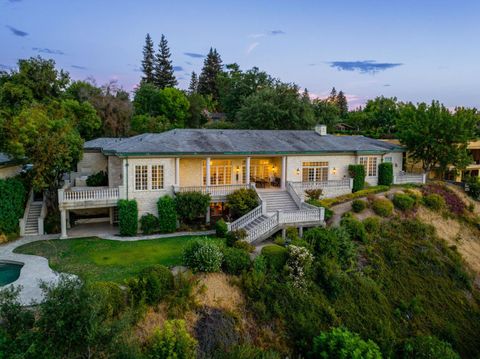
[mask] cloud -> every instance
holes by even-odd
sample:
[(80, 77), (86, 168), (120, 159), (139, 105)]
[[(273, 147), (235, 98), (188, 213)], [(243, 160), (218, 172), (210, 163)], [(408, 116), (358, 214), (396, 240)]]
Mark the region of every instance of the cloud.
[(205, 55), (197, 53), (189, 52), (184, 52), (184, 55), (188, 56), (192, 58), (204, 58), (205, 56)]
[(282, 35), (287, 34), (282, 30), (273, 30), (269, 32), (269, 35), (275, 36), (278, 35)]
[(6, 26), (15, 36), (24, 37), (28, 35), (28, 33), (11, 26), (10, 25), (6, 25)]
[(387, 87), (391, 87), (391, 84), (385, 84), (382, 86)]
[(181, 66), (174, 66), (173, 69), (175, 71), (179, 71), (177, 72), (184, 71), (184, 68)]
[(261, 43), (257, 42), (253, 42), (255, 43), (250, 44), (246, 51), (247, 54), (249, 54)]
[(310, 66), (312, 67), (318, 65), (314, 63), (310, 63), (310, 64), (307, 65)]
[(258, 33), (249, 35), (250, 38), (255, 38), (253, 39), (269, 36), (285, 35), (287, 33), (282, 30), (272, 30), (265, 33)]
[(43, 53), (57, 55), (65, 55), (65, 53), (63, 51), (54, 49), (46, 48), (42, 48), (34, 47), (31, 49), (40, 53)]
[(23, 0), (8, 0), (8, 2), (13, 3), (20, 2)]
[(184, 62), (188, 65), (193, 65), (193, 63), (189, 61)]
[(71, 65), (71, 67), (79, 70), (87, 70), (87, 67), (82, 66), (78, 65)]
[(374, 74), (378, 72), (397, 67), (403, 65), (402, 63), (379, 63), (373, 60), (368, 60), (364, 61), (333, 61), (329, 63), (331, 68), (336, 68), (340, 71), (356, 71), (360, 73), (367, 73)]

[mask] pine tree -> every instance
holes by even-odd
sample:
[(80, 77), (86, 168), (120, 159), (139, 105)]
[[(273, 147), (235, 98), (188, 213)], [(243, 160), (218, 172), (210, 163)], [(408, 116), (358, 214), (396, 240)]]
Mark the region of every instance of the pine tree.
[(328, 100), (332, 102), (336, 102), (337, 93), (335, 87), (333, 87), (328, 98)]
[(199, 77), (198, 88), (198, 92), (203, 95), (211, 95), (214, 100), (218, 100), (219, 94), (217, 79), (218, 76), (222, 70), (222, 62), (221, 58), (216, 49), (211, 48), (204, 62), (204, 65), (201, 73)]
[(341, 118), (342, 117), (343, 118), (347, 115), (348, 111), (348, 102), (346, 97), (343, 92), (344, 91), (340, 91), (336, 97), (335, 103), (339, 110)]
[(143, 71), (144, 76), (142, 77), (142, 81), (148, 83), (154, 83), (154, 44), (148, 32), (145, 39), (145, 44), (143, 48), (142, 73)]
[(174, 87), (177, 85), (177, 81), (174, 75), (174, 71), (170, 57), (171, 56), (167, 41), (164, 35), (162, 34), (160, 43), (159, 44), (159, 50), (155, 58), (154, 84), (161, 89), (169, 87)]
[(197, 93), (198, 89), (198, 79), (196, 74), (195, 71), (192, 71), (191, 78), (188, 90), (190, 94), (192, 94)]

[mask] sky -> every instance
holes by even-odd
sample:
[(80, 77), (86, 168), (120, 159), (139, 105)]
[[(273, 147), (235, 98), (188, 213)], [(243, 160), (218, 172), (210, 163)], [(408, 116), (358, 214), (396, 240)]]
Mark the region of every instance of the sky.
[(11, 70), (19, 59), (40, 55), (46, 58), (52, 58), (76, 80), (93, 77), (99, 85), (114, 79), (128, 91), (133, 91), (141, 77), (140, 66), (145, 35), (150, 32), (156, 47), (163, 33), (167, 38), (180, 87), (187, 88), (192, 70), (200, 73), (206, 52), (212, 47), (216, 48), (225, 64), (236, 62), (245, 70), (255, 66), (286, 82), (293, 82), (309, 90), (312, 96), (326, 97), (333, 86), (346, 92), (350, 107), (354, 108), (377, 96), (396, 96), (400, 101), (429, 102), (435, 98), (449, 107), (464, 106), (480, 108), (480, 20), (480, 0), (351, 0), (335, 1), (273, 0), (213, 1), (81, 0), (0, 0), (0, 70)]

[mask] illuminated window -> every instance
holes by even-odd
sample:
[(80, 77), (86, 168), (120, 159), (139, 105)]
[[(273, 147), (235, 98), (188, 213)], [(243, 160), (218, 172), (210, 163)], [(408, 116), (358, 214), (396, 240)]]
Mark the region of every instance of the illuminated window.
[(373, 177), (377, 176), (377, 157), (360, 157), (359, 159), (359, 163), (364, 166), (366, 175), (368, 177)]
[(151, 167), (152, 185), (151, 189), (154, 190), (163, 189), (164, 187), (164, 173), (163, 166), (161, 165), (152, 165)]
[(328, 181), (328, 168), (329, 162), (302, 162), (302, 182), (317, 182)]
[(148, 188), (148, 166), (146, 165), (136, 165), (135, 168), (135, 190), (141, 191), (143, 190), (147, 190)]
[[(212, 160), (210, 167), (210, 185), (222, 185), (231, 184), (232, 165), (230, 160)], [(206, 161), (203, 161), (202, 171), (203, 183), (206, 186)]]

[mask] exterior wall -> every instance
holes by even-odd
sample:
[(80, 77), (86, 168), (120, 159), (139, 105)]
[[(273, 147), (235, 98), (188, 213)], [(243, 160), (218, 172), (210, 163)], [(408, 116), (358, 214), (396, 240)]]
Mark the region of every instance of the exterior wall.
[[(158, 216), (157, 206), (157, 202), (160, 197), (167, 195), (173, 196), (173, 187), (175, 180), (175, 158), (128, 158), (128, 188), (127, 195), (129, 199), (136, 199), (138, 204), (139, 218), (146, 213), (151, 213)], [(135, 165), (149, 165), (149, 176), (148, 183), (150, 189), (151, 183), (151, 176), (150, 165), (163, 165), (164, 175), (164, 188), (159, 190), (153, 190), (149, 189), (144, 191), (135, 191)]]
[(288, 156), (287, 159), (286, 181), (301, 182), (302, 180), (302, 162), (329, 162), (328, 180), (340, 180), (345, 178), (349, 178), (348, 169), (348, 165), (356, 163), (356, 157), (353, 155), (337, 155), (323, 156), (313, 155), (311, 156), (306, 155), (302, 156)]
[(12, 166), (4, 167), (0, 168), (0, 179), (4, 179), (8, 178), (13, 177), (20, 173), (22, 169), (22, 166), (18, 166), (14, 165), (16, 166)]
[(116, 187), (122, 185), (123, 181), (123, 172), (122, 163), (123, 165), (122, 159), (116, 156), (108, 156), (108, 173), (109, 187)]
[(184, 187), (195, 186), (202, 186), (202, 164), (203, 158), (180, 158), (180, 186)]
[(77, 168), (77, 172), (81, 175), (89, 175), (97, 173), (101, 171), (107, 171), (107, 157), (100, 152), (84, 152), (82, 160), (78, 161)]

